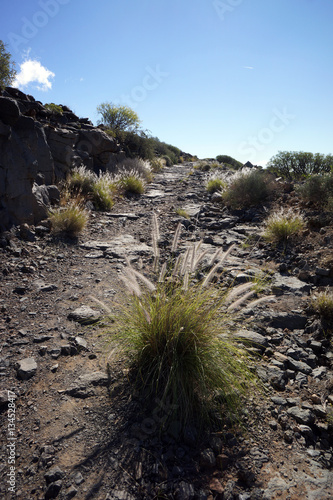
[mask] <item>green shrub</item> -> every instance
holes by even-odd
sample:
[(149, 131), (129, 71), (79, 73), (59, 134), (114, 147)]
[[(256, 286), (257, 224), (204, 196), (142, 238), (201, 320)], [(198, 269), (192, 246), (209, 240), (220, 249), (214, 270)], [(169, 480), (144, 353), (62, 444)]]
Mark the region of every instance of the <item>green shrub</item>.
[(333, 198), (333, 173), (323, 175), (313, 175), (306, 180), (303, 185), (299, 187), (298, 191), (302, 199), (307, 202), (312, 202), (321, 206), (330, 205)]
[(88, 213), (76, 200), (72, 200), (66, 207), (62, 207), (53, 210), (49, 212), (49, 219), (51, 223), (52, 233), (56, 235), (63, 235), (71, 237), (76, 237), (83, 231), (86, 226), (88, 219)]
[(165, 164), (168, 168), (169, 167), (173, 165), (173, 163), (171, 159), (168, 155), (164, 155), (163, 154), (162, 159), (165, 160)]
[(207, 172), (211, 170), (211, 164), (203, 161), (199, 161), (194, 165), (194, 169), (197, 170), (199, 170), (203, 172)]
[(237, 209), (260, 204), (272, 193), (273, 187), (273, 177), (269, 174), (259, 170), (243, 170), (238, 172), (228, 181), (228, 185), (223, 192), (223, 199), (225, 203), (233, 208)]
[(298, 212), (292, 209), (286, 209), (282, 208), (273, 212), (272, 212), (265, 222), (265, 228), (264, 237), (269, 241), (273, 243), (286, 243), (290, 237), (295, 235), (301, 231), (304, 227), (304, 221), (302, 215)]
[[(113, 339), (118, 345), (121, 355), (127, 355), (130, 371), (130, 379), (134, 381), (134, 386), (147, 404), (154, 404), (156, 398), (171, 410), (167, 417), (169, 422), (177, 420), (183, 425), (190, 421), (205, 421), (216, 411), (220, 414), (224, 411), (234, 412), (241, 399), (240, 395), (246, 393), (254, 378), (248, 367), (248, 356), (242, 346), (234, 338), (227, 323), (230, 318), (226, 311), (234, 310), (249, 297), (248, 293), (239, 300), (239, 295), (245, 291), (244, 285), (238, 290), (234, 289), (227, 304), (228, 296), (212, 283), (218, 270), (228, 256), (232, 248), (221, 257), (219, 250), (210, 261), (210, 271), (201, 282), (194, 278), (207, 252), (200, 252), (200, 243), (188, 248), (185, 254), (169, 259), (160, 267), (158, 242), (159, 232), (155, 216), (153, 236), (156, 275), (150, 279), (134, 269), (129, 263), (125, 271), (124, 281), (130, 293), (129, 297), (120, 317), (120, 328)], [(171, 255), (176, 256), (181, 225), (178, 225), (171, 248)], [(252, 285), (246, 284), (247, 292)], [(139, 286), (140, 280), (145, 287)]]
[(225, 164), (231, 167), (232, 168), (237, 170), (242, 168), (242, 163), (231, 157), (227, 155), (218, 155), (216, 158), (216, 160), (220, 163)]
[(54, 114), (62, 115), (63, 114), (63, 110), (61, 106), (53, 103), (49, 103), (44, 105), (45, 108), (50, 111)]

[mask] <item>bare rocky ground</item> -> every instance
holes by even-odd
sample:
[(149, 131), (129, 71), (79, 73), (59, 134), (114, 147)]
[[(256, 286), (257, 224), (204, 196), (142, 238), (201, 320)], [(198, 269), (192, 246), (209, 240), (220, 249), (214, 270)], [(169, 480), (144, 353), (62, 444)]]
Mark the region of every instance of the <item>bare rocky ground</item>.
[[(308, 226), (301, 239), (285, 249), (274, 248), (260, 238), (261, 222), (267, 212), (262, 208), (234, 212), (212, 203), (204, 188), (204, 174), (189, 165), (164, 169), (147, 188), (145, 195), (121, 200), (111, 213), (92, 213), (88, 227), (78, 242), (55, 240), (39, 228), (33, 233), (4, 235), (1, 240), (0, 336), (1, 414), (1, 498), (36, 499), (47, 498), (97, 500), (174, 499), (270, 500), (328, 499), (333, 497), (333, 428), (329, 413), (333, 384), (333, 349), (324, 325), (307, 310), (309, 294), (314, 290), (333, 286), (333, 218), (305, 206)], [(189, 428), (184, 438), (179, 437), (176, 424), (160, 435), (157, 416), (166, 409), (157, 407), (148, 412), (131, 393), (122, 361), (114, 359), (103, 323), (82, 326), (82, 319), (103, 314), (102, 307), (94, 298), (106, 304), (113, 312), (124, 299), (124, 286), (120, 278), (126, 256), (145, 269), (151, 268), (151, 214), (157, 212), (161, 228), (161, 247), (168, 248), (179, 219), (184, 223), (181, 245), (202, 239), (212, 255), (220, 245), (224, 250), (236, 242), (236, 248), (226, 266), (226, 279), (240, 283), (260, 274), (260, 268), (270, 275), (269, 289), (276, 295), (274, 302), (243, 311), (239, 327), (260, 352), (257, 371), (263, 383), (263, 392), (249, 395), (244, 402), (244, 428), (240, 430), (221, 423), (221, 428), (198, 439), (194, 429)], [(281, 186), (271, 204), (298, 205), (298, 200), (290, 186)], [(15, 425), (8, 426), (8, 390), (15, 394)], [(190, 214), (190, 221), (175, 214), (176, 207), (184, 209)]]

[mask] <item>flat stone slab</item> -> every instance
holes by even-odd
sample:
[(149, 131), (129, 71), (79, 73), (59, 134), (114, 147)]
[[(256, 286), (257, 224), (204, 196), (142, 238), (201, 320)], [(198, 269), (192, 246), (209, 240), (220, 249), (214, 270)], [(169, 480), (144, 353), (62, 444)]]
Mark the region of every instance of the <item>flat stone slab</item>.
[(107, 213), (106, 215), (111, 218), (126, 218), (131, 220), (135, 220), (139, 219), (139, 216), (133, 213), (114, 213), (110, 212), (112, 213)]
[(272, 287), (273, 291), (276, 295), (280, 295), (284, 293), (289, 293), (300, 296), (306, 294), (310, 293), (312, 286), (309, 284), (302, 281), (295, 277), (291, 276), (284, 276), (277, 273), (273, 276)]
[(167, 193), (164, 191), (157, 189), (153, 189), (149, 191), (148, 191), (143, 195), (141, 196), (151, 198), (156, 198), (163, 197), (167, 195), (169, 195), (172, 193)]
[[(138, 241), (131, 235), (126, 234), (114, 238), (110, 241), (106, 241), (92, 240), (85, 242), (80, 245), (84, 249), (96, 251), (103, 251), (107, 255), (112, 256), (118, 258), (122, 258), (131, 256), (136, 255), (148, 255), (152, 253), (152, 249), (147, 245)], [(95, 255), (99, 256), (94, 258), (99, 258), (100, 253)]]

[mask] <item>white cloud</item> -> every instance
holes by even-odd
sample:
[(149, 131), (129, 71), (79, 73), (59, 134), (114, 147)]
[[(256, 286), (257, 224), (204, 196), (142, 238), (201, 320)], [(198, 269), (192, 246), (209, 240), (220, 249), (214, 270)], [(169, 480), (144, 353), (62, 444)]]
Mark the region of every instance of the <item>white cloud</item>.
[(25, 87), (32, 83), (36, 83), (39, 85), (36, 85), (37, 89), (42, 91), (46, 91), (52, 89), (52, 83), (50, 79), (55, 77), (54, 73), (46, 68), (47, 67), (42, 66), (40, 62), (36, 60), (29, 59), (25, 61), (20, 65), (20, 69), (13, 84), (16, 87)]

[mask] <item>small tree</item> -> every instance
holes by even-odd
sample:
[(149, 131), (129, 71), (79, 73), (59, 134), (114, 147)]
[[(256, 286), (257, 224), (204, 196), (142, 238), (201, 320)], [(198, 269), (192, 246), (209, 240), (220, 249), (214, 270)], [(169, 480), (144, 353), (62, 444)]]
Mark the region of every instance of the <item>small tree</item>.
[(271, 158), (267, 166), (270, 171), (279, 176), (289, 179), (301, 179), (308, 176), (316, 174), (322, 174), (329, 173), (332, 169), (333, 163), (333, 159), (332, 155), (323, 155), (319, 153), (315, 154), (306, 152), (286, 151), (280, 151), (278, 154)]
[(132, 132), (138, 130), (139, 126), (141, 122), (136, 112), (127, 106), (117, 106), (111, 103), (106, 102), (97, 106), (97, 111), (101, 114), (102, 118), (98, 123), (108, 126), (111, 130), (115, 132), (124, 131)]
[(6, 86), (10, 86), (13, 82), (16, 76), (16, 72), (14, 64), (11, 60), (11, 54), (6, 50), (6, 46), (2, 40), (0, 40), (0, 89), (4, 89)]

